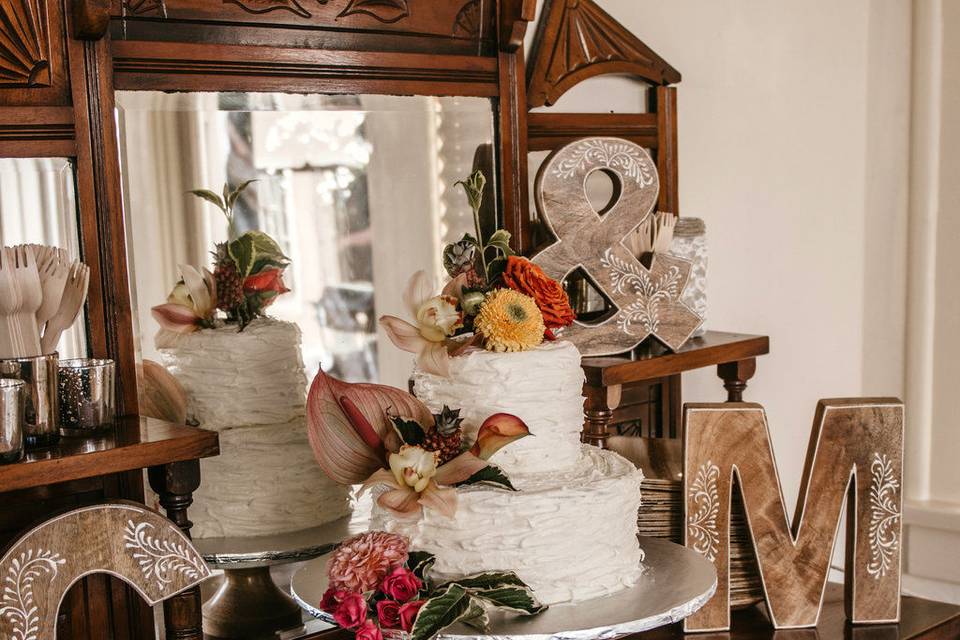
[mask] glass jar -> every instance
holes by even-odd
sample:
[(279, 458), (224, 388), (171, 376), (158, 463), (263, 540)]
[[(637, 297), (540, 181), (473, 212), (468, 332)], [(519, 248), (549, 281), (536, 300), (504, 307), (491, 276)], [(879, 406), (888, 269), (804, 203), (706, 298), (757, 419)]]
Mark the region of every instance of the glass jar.
[[(674, 232), (674, 239), (669, 252), (673, 255), (683, 258), (692, 262), (692, 268), (689, 280), (681, 298), (682, 301), (702, 318), (706, 319), (707, 305), (707, 294), (706, 290), (708, 257), (706, 237), (706, 229), (704, 221), (698, 218), (680, 217), (677, 222)], [(696, 337), (702, 336), (706, 332), (705, 321), (692, 336)]]

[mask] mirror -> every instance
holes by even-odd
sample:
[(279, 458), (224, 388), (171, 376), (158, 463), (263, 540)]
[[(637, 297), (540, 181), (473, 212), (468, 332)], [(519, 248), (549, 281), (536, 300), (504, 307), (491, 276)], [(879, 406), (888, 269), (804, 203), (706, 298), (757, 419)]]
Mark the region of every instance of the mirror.
[(494, 140), (492, 102), (478, 98), (200, 93), (118, 92), (117, 99), (130, 270), (142, 358), (159, 360), (154, 338), (159, 326), (151, 316), (150, 307), (163, 303), (176, 282), (179, 264), (210, 266), (213, 245), (227, 239), (227, 221), (215, 207), (187, 193), (201, 187), (219, 192), (224, 182), (233, 185), (256, 179), (238, 200), (234, 217), (239, 231), (263, 230), (275, 238), (292, 263), (283, 276), (291, 292), (278, 298), (268, 315), (297, 323), (303, 332), (303, 357), (310, 379), (319, 368), (348, 381), (372, 381), (406, 388), (413, 357), (393, 347), (376, 323), (380, 314), (408, 315), (400, 298), (408, 277), (421, 268), (441, 279), (443, 245), (473, 230), (472, 211), (454, 182), (470, 174), (477, 148)]
[[(71, 160), (64, 158), (0, 158), (0, 247), (29, 243), (59, 247), (66, 250), (70, 259), (80, 258), (80, 251), (74, 168)], [(64, 331), (57, 348), (62, 359), (88, 356), (86, 337), (85, 309), (70, 329)]]

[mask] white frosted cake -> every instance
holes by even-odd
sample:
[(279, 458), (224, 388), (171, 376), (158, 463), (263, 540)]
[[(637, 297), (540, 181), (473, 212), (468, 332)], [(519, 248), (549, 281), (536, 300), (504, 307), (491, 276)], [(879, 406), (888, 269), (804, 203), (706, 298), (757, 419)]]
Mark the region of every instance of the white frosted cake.
[(188, 396), (188, 414), (200, 427), (219, 432), (221, 455), (201, 461), (201, 484), (190, 510), (194, 538), (246, 537), (307, 529), (341, 518), (351, 511), (350, 490), (329, 480), (318, 467), (309, 447), (305, 422), (306, 381), (300, 348), (301, 334), (296, 324), (264, 318), (256, 320), (239, 333), (235, 324), (179, 336), (174, 343), (160, 349), (165, 365), (184, 387)]
[(512, 413), (525, 421), (533, 435), (514, 442), (494, 455), (490, 460), (502, 468), (518, 491), (514, 492), (480, 485), (459, 488), (459, 508), (453, 520), (427, 508), (420, 520), (399, 519), (376, 506), (371, 527), (409, 535), (414, 548), (434, 553), (438, 558), (433, 573), (440, 580), (486, 570), (513, 570), (533, 589), (541, 601), (548, 604), (576, 602), (608, 595), (637, 582), (643, 553), (636, 538), (642, 473), (618, 454), (581, 444), (583, 376), (578, 349), (569, 342), (552, 342), (526, 352), (502, 354), (479, 350), (451, 360), (449, 378), (414, 372), (415, 394), (437, 413), (445, 405), (462, 409), (464, 435), (468, 441), (474, 439), (482, 421), (496, 412)]

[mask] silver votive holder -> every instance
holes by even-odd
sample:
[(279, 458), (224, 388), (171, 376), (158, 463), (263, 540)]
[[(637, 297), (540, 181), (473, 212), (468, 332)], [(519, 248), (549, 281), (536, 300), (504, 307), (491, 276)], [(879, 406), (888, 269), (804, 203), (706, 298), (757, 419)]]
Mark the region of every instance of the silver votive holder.
[(20, 380), (24, 382), (24, 419), (23, 434), (26, 449), (55, 445), (60, 440), (60, 434), (58, 428), (58, 384), (59, 360), (58, 353), (48, 355), (26, 358), (0, 360), (0, 378)]
[(113, 360), (105, 359), (69, 359), (60, 362), (59, 387), (60, 433), (65, 436), (84, 436), (93, 435), (113, 427), (115, 415), (115, 365)]
[(7, 379), (0, 379), (0, 464), (4, 464), (16, 462), (22, 458), (24, 451), (24, 391), (25, 383), (19, 380)]

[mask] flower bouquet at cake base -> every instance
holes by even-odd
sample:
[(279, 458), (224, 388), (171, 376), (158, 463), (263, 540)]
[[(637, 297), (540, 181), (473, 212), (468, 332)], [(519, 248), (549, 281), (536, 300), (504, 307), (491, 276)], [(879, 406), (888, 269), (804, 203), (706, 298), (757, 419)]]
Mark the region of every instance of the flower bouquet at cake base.
[(159, 347), (175, 340), (176, 336), (218, 326), (224, 322), (216, 316), (218, 311), (224, 312), (227, 324), (236, 324), (241, 331), (255, 319), (265, 315), (265, 311), (280, 295), (290, 290), (284, 285), (283, 275), (290, 262), (276, 242), (268, 235), (259, 231), (238, 232), (234, 209), (242, 194), (253, 181), (246, 181), (234, 190), (225, 184), (221, 195), (206, 189), (194, 190), (190, 193), (216, 206), (228, 220), (228, 241), (216, 244), (213, 253), (214, 270), (187, 265), (179, 265), (181, 276), (165, 303), (152, 308), (152, 315), (162, 328), (157, 340)]
[(516, 352), (534, 349), (545, 340), (555, 340), (562, 329), (574, 323), (575, 315), (562, 284), (546, 275), (540, 267), (525, 258), (515, 255), (510, 246), (511, 234), (500, 228), (488, 237), (483, 235), (479, 217), (486, 180), (479, 170), (466, 180), (456, 183), (463, 187), (474, 215), (475, 235), (467, 233), (460, 240), (445, 247), (442, 258), (444, 269), (451, 278), (438, 295), (424, 271), (414, 273), (403, 295), (413, 322), (388, 314), (380, 318), (380, 324), (397, 348), (416, 354), (417, 366), (422, 371), (442, 376), (449, 375), (449, 358), (478, 347), (497, 352)]
[(353, 632), (358, 640), (381, 640), (385, 638), (407, 638), (411, 640), (428, 640), (455, 623), (465, 623), (485, 631), (489, 623), (488, 610), (493, 609), (514, 612), (520, 615), (534, 615), (546, 609), (527, 586), (514, 573), (507, 571), (484, 572), (437, 584), (431, 579), (430, 571), (435, 559), (430, 553), (411, 550), (407, 537), (375, 530), (346, 540), (332, 556), (328, 565), (328, 588), (318, 606), (338, 625)]

